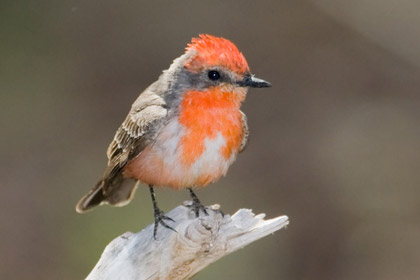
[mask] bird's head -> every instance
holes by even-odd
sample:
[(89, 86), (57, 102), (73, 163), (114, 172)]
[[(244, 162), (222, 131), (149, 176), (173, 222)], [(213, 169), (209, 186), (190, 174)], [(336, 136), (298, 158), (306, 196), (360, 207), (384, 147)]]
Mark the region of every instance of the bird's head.
[(244, 56), (232, 42), (226, 39), (205, 34), (201, 34), (198, 38), (193, 38), (191, 43), (186, 47), (186, 53), (190, 54), (189, 59), (186, 60), (184, 66), (186, 70), (193, 73), (208, 87), (220, 86), (230, 88), (239, 88), (254, 87), (258, 88), (267, 87), (271, 87), (270, 83), (258, 78), (251, 74), (248, 64)]
[[(172, 85), (179, 90), (171, 90), (170, 92), (184, 93), (192, 90), (202, 92), (220, 92), (225, 94), (229, 94), (237, 101), (244, 101), (248, 87), (260, 88), (271, 87), (270, 83), (258, 78), (251, 74), (248, 64), (244, 56), (232, 42), (226, 39), (205, 34), (201, 34), (198, 38), (193, 38), (186, 48), (185, 54), (174, 61), (170, 68), (165, 72), (173, 81)], [(177, 94), (173, 94), (169, 99), (176, 98)]]

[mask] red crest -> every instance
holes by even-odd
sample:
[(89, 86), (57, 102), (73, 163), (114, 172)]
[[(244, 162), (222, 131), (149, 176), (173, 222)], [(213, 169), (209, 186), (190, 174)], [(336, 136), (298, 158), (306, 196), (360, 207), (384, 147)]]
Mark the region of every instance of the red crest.
[(204, 68), (208, 68), (218, 66), (224, 67), (239, 74), (243, 74), (249, 72), (249, 67), (246, 60), (243, 55), (231, 41), (220, 37), (216, 37), (206, 34), (202, 34), (197, 38), (193, 38), (191, 43), (187, 45), (186, 51), (195, 50), (197, 51), (197, 55), (187, 62), (185, 65), (189, 70), (198, 72)]

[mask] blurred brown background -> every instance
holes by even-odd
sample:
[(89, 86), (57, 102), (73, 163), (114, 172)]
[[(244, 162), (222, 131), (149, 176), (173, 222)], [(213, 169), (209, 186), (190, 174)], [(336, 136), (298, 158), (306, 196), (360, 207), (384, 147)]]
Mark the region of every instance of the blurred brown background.
[[(235, 42), (246, 57), (254, 73), (272, 83), (273, 87), (266, 90), (251, 90), (243, 107), (248, 116), (252, 141), (225, 178), (214, 185), (197, 193), (206, 204), (220, 203), (225, 213), (232, 213), (240, 207), (251, 208), (257, 213), (266, 212), (269, 218), (287, 213), (291, 222), (289, 227), (217, 262), (195, 277), (200, 280), (215, 279), (420, 279), (420, 68), (420, 1), (361, 0), (181, 1), (0, 1), (0, 127), (1, 131), (0, 166), (0, 279), (81, 279), (88, 274), (109, 241), (126, 231), (138, 231), (153, 221), (152, 208), (147, 188), (140, 188), (131, 204), (122, 208), (101, 207), (85, 215), (75, 214), (74, 204), (101, 176), (106, 163), (105, 149), (138, 93), (155, 80), (183, 50), (192, 37), (204, 32), (225, 37)], [(187, 192), (157, 190), (158, 201), (164, 210), (169, 210), (188, 198)]]

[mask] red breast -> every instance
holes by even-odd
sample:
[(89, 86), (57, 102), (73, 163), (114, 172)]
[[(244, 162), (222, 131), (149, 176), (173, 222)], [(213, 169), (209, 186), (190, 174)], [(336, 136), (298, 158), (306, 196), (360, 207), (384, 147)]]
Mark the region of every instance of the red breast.
[(228, 168), (235, 159), (242, 140), (242, 117), (239, 110), (240, 104), (247, 92), (243, 89), (236, 89), (234, 94), (231, 87), (214, 87), (203, 91), (193, 90), (186, 92), (180, 105), (180, 113), (175, 119), (171, 120), (158, 136), (155, 143), (151, 146), (146, 148), (142, 153), (127, 165), (124, 174), (129, 177), (133, 177), (145, 183), (160, 186), (166, 186), (176, 188), (197, 187), (204, 186), (217, 180), (226, 173)]
[(215, 87), (206, 91), (191, 91), (185, 94), (181, 107), (181, 112), (179, 118), (179, 122), (187, 129), (181, 140), (179, 148), (182, 149), (182, 163), (189, 166), (203, 154), (205, 139), (214, 139), (219, 132), (225, 140), (225, 144), (220, 151), (220, 152), (226, 160), (231, 156), (233, 151), (237, 151), (242, 139), (242, 133), (241, 114), (239, 110), (240, 103), (244, 95), (231, 93), (219, 87)]

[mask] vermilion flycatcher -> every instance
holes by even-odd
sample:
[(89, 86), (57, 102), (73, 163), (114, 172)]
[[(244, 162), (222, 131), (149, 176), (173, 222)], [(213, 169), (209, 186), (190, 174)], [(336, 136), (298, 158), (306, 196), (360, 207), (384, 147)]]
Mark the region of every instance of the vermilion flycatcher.
[(148, 184), (154, 206), (155, 224), (155, 236), (158, 224), (171, 228), (164, 220), (171, 220), (157, 207), (153, 186), (163, 186), (175, 189), (188, 189), (193, 200), (192, 207), (197, 217), (200, 210), (207, 212), (191, 189), (206, 186), (224, 176), (239, 152), (243, 150), (247, 142), (248, 132), (246, 116), (239, 108), (244, 100), (249, 87), (271, 87), (270, 83), (253, 76), (243, 55), (231, 41), (209, 35), (200, 35), (187, 46), (185, 54), (175, 60), (169, 68), (151, 85), (134, 102), (128, 115), (117, 131), (107, 151), (108, 166), (102, 178), (91, 191), (80, 200), (76, 207), (77, 212), (82, 213), (98, 205), (105, 203), (117, 206), (122, 206), (128, 203), (133, 197), (137, 184), (127, 183), (132, 179)]

